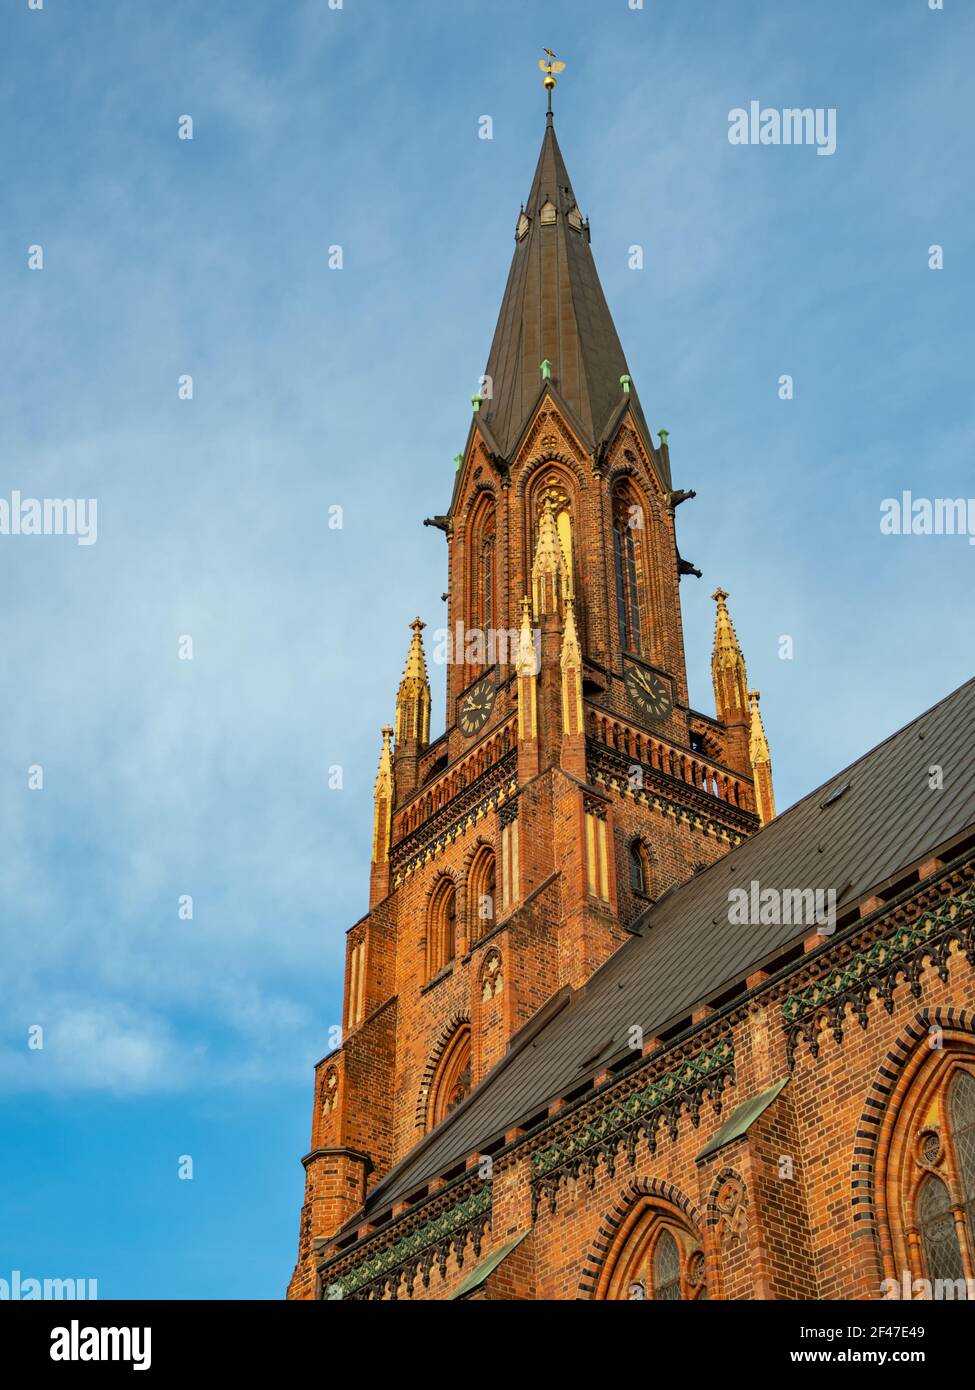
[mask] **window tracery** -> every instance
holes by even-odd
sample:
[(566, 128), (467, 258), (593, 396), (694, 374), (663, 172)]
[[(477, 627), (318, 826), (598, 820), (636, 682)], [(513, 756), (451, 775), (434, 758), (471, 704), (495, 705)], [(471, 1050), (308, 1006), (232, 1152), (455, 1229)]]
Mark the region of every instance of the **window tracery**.
[(464, 1101), (470, 1093), (472, 1076), (471, 1032), (469, 1026), (461, 1026), (449, 1044), (440, 1063), (431, 1091), (430, 1112), (430, 1126), (436, 1126)]
[(484, 493), (475, 507), (471, 517), (468, 565), (468, 628), (482, 633), (485, 656), (492, 648), (490, 635), (497, 623), (497, 564), (496, 551), (497, 529), (497, 512), (493, 497), (488, 493)]
[(604, 1297), (610, 1300), (692, 1301), (706, 1298), (704, 1254), (697, 1235), (668, 1203), (648, 1198), (636, 1210), (622, 1232), (620, 1248), (614, 1259)]
[(624, 478), (614, 487), (612, 497), (613, 545), (614, 574), (619, 638), (622, 650), (640, 654), (644, 645), (646, 601), (645, 596), (646, 574), (644, 537), (645, 533), (644, 510), (631, 484)]
[[(894, 1250), (895, 1276), (900, 1282), (906, 1272), (919, 1297), (975, 1298), (975, 1058), (967, 1052), (958, 1055), (944, 1054), (920, 1070), (895, 1119), (886, 1175), (886, 1214)], [(937, 1291), (938, 1282), (953, 1284), (951, 1294)]]

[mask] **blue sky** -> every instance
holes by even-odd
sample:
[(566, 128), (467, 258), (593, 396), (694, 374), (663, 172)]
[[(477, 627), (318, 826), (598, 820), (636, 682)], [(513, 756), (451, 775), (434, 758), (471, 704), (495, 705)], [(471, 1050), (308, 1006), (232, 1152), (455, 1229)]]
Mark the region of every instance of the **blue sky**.
[[(0, 651), (0, 1274), (97, 1278), (101, 1297), (281, 1297), (294, 1261), (313, 1067), (339, 1017), (344, 931), (366, 910), (372, 777), (416, 611), (437, 627), (446, 572), (443, 536), (419, 523), (445, 508), (504, 286), (518, 207), (528, 189), (543, 129), (539, 50), (548, 44), (569, 62), (556, 96), (557, 128), (609, 301), (651, 426), (669, 428), (675, 483), (699, 492), (678, 514), (681, 551), (705, 571), (682, 590), (692, 703), (710, 711), (711, 589), (723, 583), (765, 715), (781, 809), (971, 675), (973, 550), (962, 537), (881, 537), (879, 504), (887, 495), (966, 496), (973, 491), (972, 145), (969, 82), (975, 11), (955, 0), (933, 13), (925, 0), (658, 0), (585, 3), (353, 0), (133, 3), (6, 0), (0, 19), (0, 116), (7, 146), (0, 202), (0, 495), (97, 497), (98, 541), (0, 535)], [(837, 108), (837, 152), (728, 144), (728, 112), (749, 103)], [(44, 270), (27, 270), (28, 246), (43, 245)], [(644, 246), (645, 269), (628, 269), (630, 245)], [(44, 790), (28, 791), (27, 768), (40, 764)], [(927, 268), (933, 243), (944, 245), (945, 269)], [(795, 399), (778, 399), (783, 373), (795, 377)], [(178, 660), (180, 636), (193, 636), (194, 660)], [(193, 921), (177, 917), (181, 894), (193, 895)], [(194, 120), (193, 142), (176, 139), (183, 114)], [(28, 1028), (41, 1024), (45, 1048), (27, 1048)], [(193, 401), (177, 399), (184, 373), (193, 375)], [(339, 244), (345, 267), (328, 269), (328, 246)], [(794, 659), (779, 659), (780, 635), (794, 638)]]

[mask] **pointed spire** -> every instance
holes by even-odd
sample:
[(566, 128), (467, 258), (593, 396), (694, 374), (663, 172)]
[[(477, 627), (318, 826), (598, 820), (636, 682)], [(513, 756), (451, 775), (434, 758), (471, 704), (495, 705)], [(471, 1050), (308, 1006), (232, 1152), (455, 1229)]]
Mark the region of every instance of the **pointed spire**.
[(712, 674), (718, 720), (726, 724), (740, 724), (748, 721), (747, 675), (743, 655), (726, 604), (728, 593), (719, 587), (712, 596), (717, 605), (712, 664)]
[(571, 589), (571, 582), (568, 565), (559, 534), (552, 500), (547, 498), (539, 520), (538, 535), (532, 569), (533, 607), (534, 615), (537, 620), (548, 613), (558, 613)]
[(518, 769), (519, 781), (528, 781), (538, 770), (537, 674), (539, 667), (539, 658), (534, 639), (529, 599), (526, 594), (522, 601), (522, 615), (515, 662), (517, 682), (518, 730)]
[(383, 741), (374, 788), (374, 827), (372, 861), (377, 864), (387, 859), (390, 841), (391, 823), (391, 815), (394, 797), (392, 754), (390, 743), (393, 733), (392, 727), (386, 725), (382, 730)]
[[(582, 218), (549, 113), (532, 185), (515, 228), (515, 250), (485, 373), (492, 383), (492, 398), (482, 403), (478, 419), (486, 422), (504, 455), (511, 455), (545, 386), (552, 386), (573, 415), (573, 426), (593, 450), (625, 398), (650, 449), (652, 440), (634, 387), (625, 397), (619, 379), (631, 377), (617, 331), (600, 283), (590, 245), (588, 225)], [(538, 372), (541, 362), (550, 362), (551, 379), (543, 383)], [(666, 491), (672, 486), (669, 477), (661, 481)]]
[(562, 736), (561, 765), (581, 779), (585, 781), (585, 738), (582, 690), (583, 664), (574, 615), (574, 603), (570, 593), (565, 600), (565, 620), (560, 658), (561, 678)]
[(536, 677), (538, 669), (538, 658), (534, 643), (529, 599), (526, 594), (522, 601), (522, 616), (516, 655), (515, 666), (516, 673), (519, 677), (526, 676)]
[(759, 707), (760, 693), (752, 689), (748, 694), (750, 706), (750, 717), (749, 756), (752, 767), (756, 798), (756, 808), (763, 826), (776, 816), (770, 754)]
[(571, 594), (567, 594), (565, 602), (565, 622), (560, 661), (560, 666), (563, 671), (569, 666), (581, 668), (582, 658), (574, 616), (574, 601)]
[(396, 711), (396, 746), (416, 742), (421, 749), (428, 744), (431, 697), (421, 633), (425, 625), (417, 616), (410, 625), (413, 633), (403, 674), (398, 691)]
[(764, 763), (770, 763), (770, 753), (759, 708), (760, 694), (757, 690), (749, 690), (748, 695), (750, 706), (750, 733), (749, 750), (750, 758), (753, 764)]
[(409, 624), (413, 634), (404, 671), (404, 680), (418, 680), (425, 684), (427, 679), (425, 656), (421, 634), (426, 624), (418, 616)]

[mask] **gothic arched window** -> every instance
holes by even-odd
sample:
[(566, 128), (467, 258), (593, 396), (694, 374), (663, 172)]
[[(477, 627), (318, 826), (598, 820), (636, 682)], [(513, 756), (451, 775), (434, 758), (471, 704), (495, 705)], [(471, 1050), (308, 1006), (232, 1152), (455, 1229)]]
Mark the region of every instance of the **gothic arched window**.
[(629, 848), (630, 876), (630, 885), (633, 892), (646, 896), (651, 896), (652, 881), (650, 852), (645, 842), (638, 838), (631, 841)]
[(950, 1114), (957, 1162), (963, 1192), (968, 1203), (975, 1204), (975, 1077), (966, 1071), (959, 1071), (952, 1083), (950, 1094)]
[(479, 554), (482, 619), (481, 625), (486, 634), (492, 628), (493, 620), (494, 563), (495, 543), (495, 516), (493, 506), (486, 520), (480, 537)]
[(703, 1251), (698, 1237), (672, 1205), (648, 1197), (635, 1211), (621, 1231), (618, 1252), (611, 1253), (598, 1297), (610, 1300), (697, 1300), (706, 1298)]
[(639, 654), (642, 649), (645, 625), (642, 618), (644, 607), (644, 547), (645, 519), (644, 510), (631, 484), (625, 480), (614, 487), (612, 507), (615, 586), (619, 639), (623, 650)]
[(471, 1033), (468, 1025), (459, 1028), (446, 1050), (438, 1068), (431, 1090), (429, 1109), (429, 1119), (430, 1127), (436, 1126), (467, 1097), (471, 1089)]
[(432, 978), (452, 960), (456, 951), (456, 889), (451, 879), (444, 878), (436, 888), (430, 900), (427, 936), (427, 977)]
[(577, 602), (576, 620), (579, 621), (583, 597), (573, 580), (575, 563), (572, 509), (573, 505), (567, 482), (557, 470), (544, 476), (534, 491), (531, 504), (533, 521), (528, 560), (529, 568), (533, 567), (537, 553), (542, 514), (550, 507), (564, 564), (564, 583)]
[(658, 1300), (679, 1300), (681, 1296), (681, 1264), (679, 1247), (672, 1233), (666, 1228), (661, 1231), (654, 1249), (652, 1268), (654, 1297)]
[(909, 1270), (912, 1280), (949, 1281), (953, 1287), (948, 1294), (933, 1287), (920, 1293), (922, 1297), (971, 1299), (973, 1290), (969, 1271), (975, 1268), (975, 1075), (968, 1069), (973, 1063), (972, 1053), (943, 1052), (921, 1067), (894, 1121), (887, 1171), (886, 1212), (897, 1268)]
[(492, 496), (484, 493), (472, 516), (470, 531), (468, 626), (483, 632), (485, 645), (489, 642), (489, 634), (496, 623), (497, 564), (496, 559), (496, 508)]
[(468, 881), (467, 908), (469, 923), (469, 942), (472, 946), (481, 936), (492, 929), (496, 920), (496, 861), (494, 851), (484, 844), (477, 852), (471, 864)]
[(941, 1179), (931, 1175), (924, 1179), (920, 1189), (917, 1204), (918, 1218), (928, 1279), (964, 1279), (964, 1269), (952, 1211), (952, 1204), (949, 1189)]

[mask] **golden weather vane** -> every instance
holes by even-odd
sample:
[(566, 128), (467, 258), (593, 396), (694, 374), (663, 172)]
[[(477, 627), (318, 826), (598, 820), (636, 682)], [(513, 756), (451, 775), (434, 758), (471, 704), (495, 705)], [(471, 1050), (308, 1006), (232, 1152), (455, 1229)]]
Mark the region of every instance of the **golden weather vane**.
[(552, 92), (557, 84), (556, 74), (562, 73), (566, 66), (565, 62), (556, 60), (556, 55), (550, 48), (544, 48), (543, 52), (547, 55), (548, 61), (544, 59), (539, 60), (539, 67), (544, 73), (543, 85), (548, 94), (548, 111), (552, 112)]

